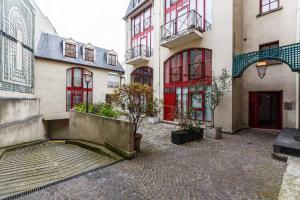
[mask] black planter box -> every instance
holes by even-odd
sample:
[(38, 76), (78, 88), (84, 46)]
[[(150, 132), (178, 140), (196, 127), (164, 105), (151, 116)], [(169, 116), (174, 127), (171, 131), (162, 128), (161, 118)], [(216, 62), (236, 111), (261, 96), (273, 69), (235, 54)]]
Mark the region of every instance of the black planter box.
[(178, 145), (183, 144), (194, 141), (203, 139), (204, 130), (200, 128), (191, 128), (191, 129), (176, 131), (171, 132), (171, 139), (173, 144), (177, 144)]

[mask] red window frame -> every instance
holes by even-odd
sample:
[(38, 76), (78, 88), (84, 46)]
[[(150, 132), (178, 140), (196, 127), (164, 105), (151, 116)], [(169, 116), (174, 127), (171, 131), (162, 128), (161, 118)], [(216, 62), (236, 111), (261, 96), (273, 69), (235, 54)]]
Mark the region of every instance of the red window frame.
[[(68, 69), (67, 68), (67, 72), (66, 91), (66, 110), (68, 111), (73, 108), (76, 104), (74, 101), (74, 97), (78, 97), (80, 98), (79, 103), (83, 103), (84, 101), (84, 93), (87, 92), (92, 97), (89, 97), (89, 102), (92, 102), (93, 92), (93, 73), (88, 70), (82, 68), (76, 67)], [(86, 86), (83, 74), (85, 73), (83, 72), (87, 72), (91, 74), (92, 76), (92, 80), (89, 85), (89, 88), (86, 88)], [(80, 86), (75, 86), (75, 70), (80, 70), (81, 78), (81, 82)], [(70, 91), (70, 99), (68, 99), (68, 94)], [(67, 76), (69, 75), (70, 72), (71, 74), (71, 76)], [(71, 80), (68, 79), (71, 78)]]
[[(187, 7), (188, 9), (187, 13), (188, 12), (191, 10), (190, 7), (190, 0), (175, 0), (172, 4), (172, 0), (164, 0), (164, 22), (165, 24), (168, 23), (167, 20), (167, 14), (170, 14), (171, 17), (171, 12), (174, 10), (176, 10), (176, 18), (179, 17), (177, 12)], [(206, 27), (206, 0), (203, 0), (203, 23), (203, 28), (205, 31)], [(198, 8), (198, 4), (199, 4), (198, 0), (194, 0), (196, 1), (196, 9)], [(167, 8), (167, 1), (171, 2), (169, 3), (170, 7)], [(183, 6), (187, 1), (188, 3), (188, 4), (184, 6)], [(182, 6), (182, 8), (178, 9), (179, 6)]]
[[(278, 9), (280, 6), (280, 0), (266, 0), (269, 2), (265, 4), (263, 4), (263, 1), (265, 0), (260, 0), (260, 14), (268, 13), (268, 12)], [(277, 2), (277, 7), (272, 9), (271, 8), (271, 4)], [(267, 11), (263, 11), (263, 7), (265, 6), (268, 6), (268, 10)]]
[[(150, 6), (146, 8), (132, 18), (131, 23), (131, 31), (132, 29), (131, 38), (131, 49), (135, 48), (138, 45), (134, 45), (133, 42), (134, 41), (136, 40), (139, 41), (140, 46), (141, 44), (141, 40), (146, 37), (147, 39), (147, 45), (145, 45), (151, 49), (152, 43), (152, 36), (154, 28), (153, 29), (152, 18), (152, 5), (150, 5)], [(147, 27), (145, 27), (145, 21), (147, 20), (151, 21), (148, 23), (151, 24)], [(146, 18), (145, 17), (146, 12), (150, 11), (150, 16)], [(136, 26), (138, 26), (139, 31), (138, 32), (134, 31), (136, 30)], [(136, 24), (136, 19), (139, 18), (139, 23)], [(150, 45), (149, 47), (148, 45), (148, 40)], [(142, 28), (142, 23), (143, 25), (143, 31)], [(150, 34), (150, 39), (149, 36), (149, 32)]]
[[(200, 88), (196, 88), (202, 85), (210, 85), (212, 76), (212, 51), (207, 49), (192, 48), (194, 49), (188, 49), (178, 53), (174, 55), (167, 60), (164, 65), (164, 88), (165, 102), (169, 102), (165, 108), (165, 112), (166, 112), (164, 116), (166, 120), (170, 120), (174, 118), (174, 111), (178, 104), (181, 103), (181, 111), (183, 108), (183, 102), (184, 88), (188, 88), (187, 106), (190, 110), (192, 101), (191, 95), (199, 93), (202, 97), (202, 108), (193, 109), (193, 111), (199, 111), (203, 112), (203, 121), (205, 121), (207, 117), (207, 111), (205, 97), (205, 92)], [(202, 77), (195, 79), (190, 79), (189, 72), (190, 74), (191, 55), (192, 51), (199, 52), (201, 55), (201, 62), (202, 67), (201, 71)], [(175, 56), (179, 56), (180, 61), (179, 62), (181, 69), (180, 68), (181, 74), (181, 79), (177, 81), (172, 81), (172, 75), (170, 70), (172, 67), (172, 60)], [(178, 98), (177, 91), (178, 88), (181, 88), (181, 96), (180, 103)], [(190, 90), (193, 86), (195, 90)], [(196, 89), (200, 89), (196, 91)], [(170, 98), (174, 100), (170, 100)]]

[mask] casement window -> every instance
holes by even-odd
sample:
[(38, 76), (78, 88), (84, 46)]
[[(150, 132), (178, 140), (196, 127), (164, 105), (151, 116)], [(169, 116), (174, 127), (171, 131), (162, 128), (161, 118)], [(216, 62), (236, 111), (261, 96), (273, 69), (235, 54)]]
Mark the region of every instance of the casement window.
[(108, 53), (107, 58), (108, 65), (115, 66), (117, 65), (117, 56), (113, 54), (109, 54)]
[(70, 43), (66, 42), (65, 43), (64, 47), (65, 45), (64, 53), (66, 57), (77, 58), (77, 45), (75, 44)]
[(260, 12), (261, 14), (266, 13), (270, 11), (274, 10), (280, 7), (280, 3), (279, 0), (260, 0)]
[(151, 49), (153, 45), (153, 35), (152, 16), (152, 7), (150, 6), (142, 11), (133, 18), (132, 19), (131, 31), (132, 29), (131, 38), (131, 49), (135, 49), (135, 47), (137, 47), (141, 45), (143, 46)]
[[(259, 51), (266, 50), (277, 48), (279, 47), (279, 41), (273, 41), (275, 42), (271, 42), (259, 45), (259, 50), (261, 50)], [(269, 53), (271, 58), (275, 56), (279, 57), (279, 51), (273, 50), (275, 51), (264, 52), (264, 54)], [(280, 64), (283, 63), (277, 60), (267, 60), (268, 64), (271, 65), (278, 64)]]
[(205, 98), (205, 93), (203, 85), (210, 85), (212, 80), (212, 51), (207, 49), (188, 49), (173, 56), (165, 62), (164, 75), (164, 99), (165, 103), (164, 112), (164, 120), (172, 121), (177, 118), (186, 117), (191, 117), (192, 119), (204, 121), (211, 121), (212, 113), (208, 106), (209, 100)]
[(95, 49), (87, 48), (85, 46), (84, 51), (84, 58), (86, 61), (95, 62)]
[(92, 76), (92, 72), (89, 71), (81, 68), (71, 68), (67, 70), (67, 74), (66, 95), (66, 110), (68, 111), (73, 108), (77, 105), (86, 102), (86, 95), (88, 91), (88, 99), (89, 103), (92, 103), (93, 93), (93, 77), (92, 79), (88, 86), (88, 89), (84, 78), (84, 73), (90, 73)]

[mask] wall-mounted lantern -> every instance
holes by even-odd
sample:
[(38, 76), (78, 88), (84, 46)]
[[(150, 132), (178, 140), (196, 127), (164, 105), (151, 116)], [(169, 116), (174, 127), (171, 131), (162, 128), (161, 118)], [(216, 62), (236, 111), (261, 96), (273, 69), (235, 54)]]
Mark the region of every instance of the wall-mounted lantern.
[(266, 76), (267, 66), (268, 68), (268, 62), (266, 61), (260, 61), (256, 66), (259, 77), (262, 79)]

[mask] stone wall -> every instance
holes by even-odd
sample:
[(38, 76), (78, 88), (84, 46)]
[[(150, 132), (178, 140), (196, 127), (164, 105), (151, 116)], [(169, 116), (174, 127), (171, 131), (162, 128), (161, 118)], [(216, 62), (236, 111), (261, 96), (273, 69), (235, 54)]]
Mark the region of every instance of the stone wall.
[(134, 129), (133, 125), (129, 122), (102, 117), (97, 116), (97, 115), (82, 113), (71, 111), (70, 114), (69, 131), (64, 139), (77, 140), (81, 140), (102, 145), (106, 145), (107, 143), (122, 150), (130, 153), (134, 151)]
[(46, 126), (43, 122), (39, 110), (39, 99), (27, 99), (5, 98), (0, 98), (0, 148), (16, 145), (24, 143), (42, 140), (46, 140)]

